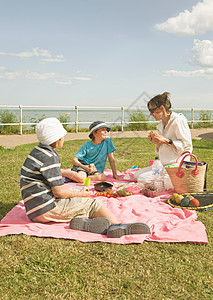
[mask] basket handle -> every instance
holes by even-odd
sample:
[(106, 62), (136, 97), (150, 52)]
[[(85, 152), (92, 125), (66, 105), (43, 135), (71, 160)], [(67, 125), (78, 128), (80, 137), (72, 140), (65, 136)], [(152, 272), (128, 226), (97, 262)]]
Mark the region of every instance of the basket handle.
[(178, 172), (176, 174), (177, 177), (182, 178), (184, 176), (184, 172), (181, 172), (181, 167), (185, 158), (186, 158), (189, 154), (191, 158), (193, 157), (195, 159), (196, 163), (195, 169), (193, 171), (192, 169), (192, 174), (193, 176), (197, 176), (199, 174), (199, 170), (197, 169), (198, 167), (198, 162), (197, 157), (193, 154), (189, 153), (185, 155), (184, 156), (181, 161), (178, 168)]
[[(178, 163), (178, 161), (180, 158), (181, 157), (186, 154), (189, 153), (187, 154), (191, 154), (191, 152), (190, 151), (186, 151), (184, 152), (178, 156), (177, 160), (176, 158), (176, 163)], [(190, 157), (191, 162), (192, 161), (192, 157)]]

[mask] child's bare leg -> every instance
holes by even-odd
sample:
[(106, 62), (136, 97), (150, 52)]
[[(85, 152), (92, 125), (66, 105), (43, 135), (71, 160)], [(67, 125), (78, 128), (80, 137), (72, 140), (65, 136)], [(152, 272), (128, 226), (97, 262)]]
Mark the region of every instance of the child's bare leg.
[(62, 176), (65, 177), (66, 177), (73, 180), (74, 181), (81, 183), (83, 183), (84, 179), (85, 178), (87, 177), (85, 172), (83, 171), (76, 172), (69, 169), (65, 170), (61, 169)]
[(94, 175), (90, 175), (87, 177), (91, 178), (91, 181), (105, 181), (106, 179), (106, 177), (104, 173), (95, 173)]
[(74, 171), (72, 171), (69, 169), (61, 169), (61, 173), (63, 177), (66, 177), (71, 179), (70, 176), (71, 178), (74, 174)]
[(96, 218), (103, 217), (104, 217), (110, 220), (112, 224), (117, 224), (119, 223), (115, 216), (112, 213), (104, 204), (98, 211), (95, 216)]

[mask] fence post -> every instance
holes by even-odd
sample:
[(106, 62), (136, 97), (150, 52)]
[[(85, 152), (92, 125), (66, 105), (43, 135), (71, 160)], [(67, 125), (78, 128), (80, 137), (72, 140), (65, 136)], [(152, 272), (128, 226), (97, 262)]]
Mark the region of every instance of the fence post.
[(78, 106), (75, 106), (75, 131), (77, 134), (78, 130)]
[(193, 130), (194, 118), (194, 110), (195, 109), (191, 108), (191, 127)]
[(124, 121), (124, 108), (122, 105), (121, 110), (121, 130), (123, 133)]
[(20, 135), (22, 135), (22, 105), (19, 105), (20, 113), (19, 112), (20, 118), (19, 116), (20, 120)]

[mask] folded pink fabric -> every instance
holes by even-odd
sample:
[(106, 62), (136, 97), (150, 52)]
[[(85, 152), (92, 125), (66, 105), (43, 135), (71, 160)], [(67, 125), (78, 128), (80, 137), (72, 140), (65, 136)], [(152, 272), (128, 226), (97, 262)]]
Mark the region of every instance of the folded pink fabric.
[[(141, 243), (145, 240), (147, 241), (166, 242), (187, 242), (209, 244), (205, 230), (205, 226), (200, 221), (196, 221), (197, 217), (196, 211), (176, 208), (173, 208), (165, 202), (171, 194), (167, 192), (155, 198), (149, 198), (141, 194), (124, 197), (113, 198), (99, 197), (107, 207), (111, 210), (121, 223), (140, 222), (146, 223), (151, 228), (151, 235), (140, 234), (124, 236), (120, 238), (108, 238), (104, 235), (78, 231), (69, 229), (69, 223), (52, 223), (44, 224), (31, 222), (26, 215), (23, 201), (21, 201), (1, 220), (0, 227), (0, 236), (15, 234), (24, 234), (33, 236), (59, 238), (78, 240), (84, 242), (105, 242), (122, 244)], [(119, 174), (121, 175), (119, 180), (123, 182), (123, 177), (128, 173), (132, 181), (134, 170), (131, 169)], [(119, 181), (114, 180), (110, 170), (106, 170), (107, 181), (115, 183)], [(82, 186), (82, 184), (69, 183), (67, 186)]]

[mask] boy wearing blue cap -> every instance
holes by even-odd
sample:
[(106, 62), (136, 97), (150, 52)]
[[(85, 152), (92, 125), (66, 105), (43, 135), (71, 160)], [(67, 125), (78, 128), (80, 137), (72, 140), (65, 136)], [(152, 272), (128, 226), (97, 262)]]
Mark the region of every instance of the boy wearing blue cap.
[(61, 170), (63, 176), (77, 182), (83, 182), (84, 178), (89, 177), (93, 181), (104, 181), (106, 178), (104, 172), (105, 167), (107, 159), (108, 158), (113, 174), (113, 178), (118, 179), (115, 162), (114, 158), (113, 153), (116, 149), (112, 141), (108, 136), (108, 132), (110, 131), (110, 127), (102, 121), (96, 121), (91, 124), (89, 128), (89, 138), (92, 140), (84, 143), (77, 153), (75, 155), (72, 161), (73, 165), (72, 169)]

